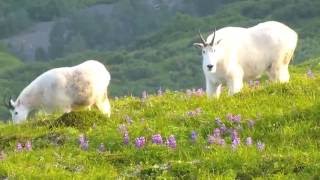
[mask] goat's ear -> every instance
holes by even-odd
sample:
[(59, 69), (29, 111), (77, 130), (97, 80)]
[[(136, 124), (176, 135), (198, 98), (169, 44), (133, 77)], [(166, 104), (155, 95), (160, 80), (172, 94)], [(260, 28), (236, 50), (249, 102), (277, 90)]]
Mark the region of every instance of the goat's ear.
[(202, 43), (194, 43), (193, 46), (201, 49), (204, 48), (204, 44)]
[(14, 107), (15, 105), (15, 103), (11, 98), (9, 104), (10, 102), (10, 106)]
[(222, 40), (223, 39), (221, 39), (217, 41), (216, 44), (218, 45)]

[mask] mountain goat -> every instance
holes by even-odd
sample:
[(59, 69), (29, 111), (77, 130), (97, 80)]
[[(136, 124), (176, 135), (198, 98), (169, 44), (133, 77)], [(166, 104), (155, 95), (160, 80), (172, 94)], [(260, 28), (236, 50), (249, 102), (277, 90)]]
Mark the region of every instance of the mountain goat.
[(107, 90), (110, 79), (110, 74), (102, 63), (94, 60), (88, 60), (76, 66), (70, 67), (64, 67), (52, 69), (45, 72), (34, 80), (25, 88), (23, 90), (15, 101), (11, 99), (5, 103), (6, 107), (10, 110), (13, 122), (17, 123), (25, 121), (30, 111), (34, 110), (41, 109), (48, 113), (51, 113), (55, 111), (59, 111), (68, 112), (79, 109), (89, 109), (93, 106), (96, 106), (100, 111), (110, 117), (110, 106), (107, 94)]
[(202, 67), (206, 81), (206, 91), (208, 96), (220, 97), (222, 83), (226, 83), (229, 89), (229, 94), (231, 95), (240, 91), (243, 86), (243, 81), (259, 78), (263, 72), (267, 72), (270, 80), (280, 82), (288, 82), (290, 77), (288, 70), (288, 66), (293, 56), (298, 40), (298, 36), (296, 32), (287, 26), (279, 22), (272, 21), (268, 21), (249, 28), (233, 27), (226, 27), (215, 31), (205, 39), (203, 37), (199, 31), (199, 33), (202, 43), (194, 43), (194, 46), (199, 47), (202, 51), (202, 56), (203, 60)]

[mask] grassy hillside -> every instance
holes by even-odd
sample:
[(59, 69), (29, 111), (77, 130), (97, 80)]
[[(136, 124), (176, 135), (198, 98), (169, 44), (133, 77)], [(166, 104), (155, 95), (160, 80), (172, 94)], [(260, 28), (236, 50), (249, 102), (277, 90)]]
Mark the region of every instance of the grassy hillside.
[[(246, 178), (315, 179), (320, 177), (319, 135), (320, 101), (320, 78), (318, 59), (291, 69), (292, 81), (288, 84), (271, 84), (265, 81), (254, 87), (247, 86), (242, 92), (232, 97), (227, 96), (226, 90), (220, 99), (210, 99), (200, 94), (194, 94), (168, 91), (161, 95), (151, 95), (144, 99), (133, 97), (125, 97), (118, 99), (112, 99), (112, 116), (109, 120), (97, 112), (82, 112), (65, 115), (40, 116), (21, 125), (0, 124), (0, 147), (3, 151), (1, 155), (0, 172), (1, 177), (33, 179), (37, 177), (89, 179), (121, 177), (119, 178), (137, 177), (146, 178), (157, 177), (166, 178), (177, 177), (186, 179), (229, 178)], [(208, 134), (212, 138), (218, 135), (213, 133), (215, 128), (224, 127), (216, 123), (216, 118), (220, 118), (228, 130), (220, 135), (225, 141), (225, 145), (212, 144), (208, 143)], [(164, 143), (170, 135), (174, 135), (176, 142), (176, 148), (172, 138), (168, 146), (163, 144), (159, 145), (151, 143), (154, 134), (161, 134)], [(230, 133), (233, 129), (239, 133), (240, 145), (232, 147)], [(138, 149), (135, 144), (135, 139), (142, 136), (146, 138), (146, 144)], [(88, 147), (85, 143), (79, 145), (79, 137), (82, 133), (88, 141)], [(33, 147), (17, 149), (18, 142), (24, 145), (29, 141)], [(230, 113), (241, 116), (240, 122), (235, 122), (236, 118), (226, 117)], [(253, 146), (246, 145), (246, 137), (253, 137)], [(314, 77), (307, 76), (306, 72), (311, 66)], [(128, 144), (124, 144), (124, 134), (128, 134), (129, 140)], [(99, 152), (98, 148), (102, 142), (106, 148)], [(257, 148), (257, 142), (265, 143), (264, 147)], [(192, 141), (191, 135), (193, 131), (197, 134)]]
[[(109, 25), (88, 19), (92, 26), (81, 22), (88, 32), (72, 31), (82, 42), (95, 36), (100, 42), (89, 42), (97, 46), (99, 50), (86, 47), (86, 50), (72, 49), (68, 56), (54, 60), (22, 64), (14, 57), (5, 53), (0, 53), (0, 98), (9, 95), (18, 96), (19, 92), (35, 78), (46, 70), (56, 67), (76, 65), (87, 59), (97, 59), (104, 63), (111, 73), (110, 93), (112, 106), (112, 116), (109, 120), (98, 112), (80, 112), (63, 115), (37, 116), (28, 122), (18, 125), (7, 123), (0, 123), (0, 178), (33, 179), (37, 177), (45, 178), (66, 179), (75, 178), (82, 179), (113, 178), (117, 177), (168, 178), (177, 177), (187, 179), (237, 178), (320, 179), (319, 135), (320, 103), (320, 57), (320, 29), (320, 0), (255, 0), (237, 1), (229, 0), (213, 10), (203, 2), (198, 11), (206, 9), (199, 15), (188, 11), (177, 14), (156, 31), (145, 32), (143, 21), (131, 30), (141, 36), (127, 35), (126, 43), (116, 47), (111, 51), (106, 51), (104, 45), (112, 46), (106, 41), (109, 36), (99, 36), (106, 31), (93, 23)], [(271, 84), (264, 80), (260, 85), (252, 87), (247, 86), (242, 92), (232, 97), (227, 96), (226, 89), (220, 99), (210, 99), (199, 93), (185, 93), (185, 89), (200, 88), (204, 86), (200, 52), (191, 45), (199, 40), (197, 33), (200, 28), (204, 35), (216, 28), (227, 26), (250, 26), (266, 20), (278, 20), (287, 24), (299, 33), (299, 42), (295, 57), (290, 68), (292, 79), (289, 84)], [(112, 2), (112, 0), (79, 0), (65, 1), (63, 6), (51, 6), (52, 0), (43, 1), (23, 1), (14, 3), (0, 2), (1, 16), (0, 24), (7, 28), (10, 21), (19, 24), (12, 29), (2, 29), (1, 36), (5, 37), (20, 31), (21, 26), (29, 26), (30, 22), (48, 20), (68, 14), (68, 7), (80, 8), (92, 4), (103, 2)], [(173, 135), (176, 141), (176, 148), (174, 142), (158, 145), (152, 143), (152, 135), (160, 134), (165, 142)], [(213, 131), (217, 128), (224, 129), (214, 120), (219, 117), (228, 130), (219, 136)], [(156, 94), (159, 87), (169, 90), (161, 95), (150, 95), (145, 99), (139, 98), (144, 90), (151, 94)], [(232, 133), (234, 129), (239, 133), (240, 145), (232, 147)], [(137, 148), (134, 140), (139, 137), (146, 137), (145, 147)], [(9, 117), (8, 111), (0, 104), (0, 119), (5, 119)], [(79, 144), (79, 137), (82, 133), (89, 140), (87, 148), (86, 143)], [(254, 145), (246, 146), (246, 137), (252, 137)], [(100, 153), (97, 149), (102, 142), (106, 150)], [(229, 113), (242, 116), (240, 122), (231, 122), (239, 120), (239, 116), (230, 117)], [(128, 145), (123, 142), (125, 133), (129, 139)], [(52, 11), (47, 14), (47, 6), (53, 7)], [(314, 73), (312, 77), (306, 73), (310, 69)], [(12, 15), (13, 10), (19, 11), (16, 17)], [(224, 146), (215, 143), (222, 143), (221, 138), (226, 142)], [(121, 16), (124, 20), (132, 21), (125, 16)], [(196, 138), (192, 140), (191, 135), (193, 131)], [(83, 45), (74, 40), (73, 44)], [(62, 44), (55, 44), (59, 47), (63, 48)], [(112, 38), (117, 42), (117, 35)], [(26, 147), (17, 148), (21, 144)], [(208, 141), (215, 141), (212, 145)]]

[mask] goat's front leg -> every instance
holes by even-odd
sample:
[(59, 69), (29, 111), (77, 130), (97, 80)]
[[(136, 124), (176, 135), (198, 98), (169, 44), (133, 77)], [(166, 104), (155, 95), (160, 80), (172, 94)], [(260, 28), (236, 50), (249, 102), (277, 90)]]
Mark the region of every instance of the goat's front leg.
[(214, 81), (206, 80), (206, 92), (208, 97), (214, 97), (219, 98), (219, 97), (221, 93), (221, 91), (222, 83), (218, 82), (219, 81)]
[(243, 81), (242, 76), (240, 77), (235, 77), (229, 80), (228, 80), (227, 84), (228, 84), (229, 91), (229, 95), (233, 95), (239, 92), (240, 92), (243, 87)]

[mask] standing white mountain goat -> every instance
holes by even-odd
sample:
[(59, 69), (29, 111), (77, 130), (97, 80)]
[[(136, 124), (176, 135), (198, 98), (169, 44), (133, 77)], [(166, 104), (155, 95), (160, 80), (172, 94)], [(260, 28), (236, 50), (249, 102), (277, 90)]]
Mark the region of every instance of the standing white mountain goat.
[(51, 113), (57, 111), (68, 112), (79, 109), (91, 109), (92, 106), (96, 106), (100, 111), (110, 117), (110, 106), (107, 94), (107, 90), (110, 79), (110, 74), (102, 63), (94, 60), (88, 60), (76, 66), (70, 67), (64, 67), (52, 69), (45, 72), (34, 80), (25, 88), (23, 90), (15, 101), (11, 99), (7, 102), (5, 104), (12, 114), (13, 123), (17, 123), (25, 121), (30, 111), (40, 109), (45, 111), (43, 112)]
[(296, 32), (287, 26), (281, 23), (273, 21), (268, 21), (249, 28), (233, 27), (226, 27), (218, 30), (209, 35), (205, 41), (200, 32), (199, 33), (202, 43), (194, 43), (194, 46), (201, 48), (202, 52), (203, 62), (202, 66), (206, 81), (206, 91), (208, 96), (220, 97), (222, 83), (226, 83), (229, 89), (229, 94), (231, 95), (240, 91), (243, 86), (243, 81), (259, 78), (265, 71), (271, 81), (284, 82), (288, 82), (290, 77), (288, 70), (288, 66), (293, 56), (298, 40), (298, 36)]

